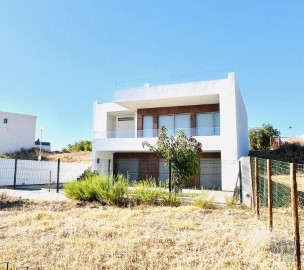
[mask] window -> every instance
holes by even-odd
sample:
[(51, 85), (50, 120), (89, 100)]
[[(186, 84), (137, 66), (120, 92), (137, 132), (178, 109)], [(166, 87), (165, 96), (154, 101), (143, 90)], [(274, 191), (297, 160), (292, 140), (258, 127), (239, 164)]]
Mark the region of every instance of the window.
[(176, 115), (163, 115), (159, 116), (159, 128), (163, 127), (162, 126), (166, 127), (169, 136), (175, 136), (179, 130), (184, 130), (187, 135), (190, 135), (190, 114), (180, 114)]
[(143, 133), (142, 137), (146, 138), (149, 137), (153, 137), (153, 116), (143, 116)]
[(134, 121), (134, 117), (120, 117), (119, 116), (118, 121)]
[(3, 123), (6, 124), (8, 123), (8, 119), (6, 118), (4, 118)]
[(196, 115), (196, 120), (197, 132), (196, 132), (198, 136), (205, 136), (220, 135), (220, 114), (219, 112), (215, 112), (213, 113), (200, 113)]

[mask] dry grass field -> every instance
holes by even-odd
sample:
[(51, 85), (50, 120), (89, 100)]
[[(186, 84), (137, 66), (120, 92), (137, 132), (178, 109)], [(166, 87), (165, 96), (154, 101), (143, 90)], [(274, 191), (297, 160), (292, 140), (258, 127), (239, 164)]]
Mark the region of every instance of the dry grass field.
[(89, 270), (98, 269), (226, 269), (293, 269), (293, 263), (285, 262), (283, 255), (271, 253), (271, 238), (285, 239), (282, 233), (275, 235), (267, 230), (264, 222), (257, 221), (253, 214), (250, 210), (221, 208), (213, 209), (200, 209), (192, 206), (170, 207), (146, 207), (127, 208), (105, 207), (94, 204), (79, 204), (71, 202), (57, 203), (36, 202), (12, 199), (2, 195), (0, 199), (0, 261), (9, 261), (18, 265), (37, 267), (44, 269), (72, 270), (79, 269)]

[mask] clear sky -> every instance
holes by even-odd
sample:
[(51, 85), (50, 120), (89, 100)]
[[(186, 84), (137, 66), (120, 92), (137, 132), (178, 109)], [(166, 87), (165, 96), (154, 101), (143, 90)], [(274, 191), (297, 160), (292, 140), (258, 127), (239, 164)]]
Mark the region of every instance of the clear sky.
[(263, 123), (269, 123), (282, 132), (282, 136), (304, 136), (303, 110), (304, 105), (304, 1), (262, 0), (251, 1), (217, 0), (140, 0), (102, 1), (52, 0), (46, 1), (34, 0), (2, 0), (0, 6), (0, 110), (34, 115), (38, 116), (36, 139), (40, 136), (40, 127), (44, 126), (43, 140), (51, 141), (54, 149), (60, 149), (78, 140), (92, 139), (92, 114), (94, 101), (107, 102), (113, 101), (113, 93), (116, 88), (140, 86), (145, 82), (159, 84), (225, 78), (228, 72), (235, 71), (248, 113), (249, 127), (259, 126)]

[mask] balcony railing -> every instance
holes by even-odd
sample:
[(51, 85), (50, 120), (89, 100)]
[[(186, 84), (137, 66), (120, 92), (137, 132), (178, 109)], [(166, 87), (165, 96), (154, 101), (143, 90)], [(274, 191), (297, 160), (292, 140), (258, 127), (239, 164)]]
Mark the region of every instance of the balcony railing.
[[(166, 133), (170, 136), (176, 136), (178, 131), (180, 130), (184, 130), (187, 136), (219, 136), (220, 134), (220, 127), (199, 127), (195, 128), (190, 128), (168, 129)], [(123, 131), (110, 131), (98, 132), (94, 132), (94, 139), (118, 138), (135, 138), (135, 131), (133, 130), (125, 130)], [(156, 137), (160, 134), (160, 129), (147, 129), (145, 130), (137, 130), (137, 138), (149, 138)]]

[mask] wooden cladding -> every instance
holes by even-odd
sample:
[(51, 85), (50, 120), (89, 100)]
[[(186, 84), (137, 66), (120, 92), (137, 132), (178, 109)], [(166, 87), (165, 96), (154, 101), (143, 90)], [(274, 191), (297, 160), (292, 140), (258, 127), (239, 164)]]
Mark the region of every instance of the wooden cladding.
[(179, 114), (183, 114), (187, 113), (190, 114), (191, 124), (191, 128), (195, 128), (196, 126), (196, 115), (197, 113), (218, 112), (219, 110), (219, 104), (205, 104), (203, 105), (182, 106), (168, 107), (153, 108), (139, 109), (137, 111), (137, 130), (142, 130), (143, 128), (143, 116), (149, 115), (153, 116), (153, 129), (158, 129), (158, 116), (161, 115)]
[[(156, 154), (151, 152), (145, 153), (139, 153), (126, 152), (122, 153), (114, 153), (114, 160), (121, 159), (136, 158), (144, 160), (158, 160), (159, 158)], [(201, 158), (208, 158), (213, 159), (211, 158), (217, 159), (221, 159), (221, 153), (219, 152), (204, 152), (201, 154)]]

